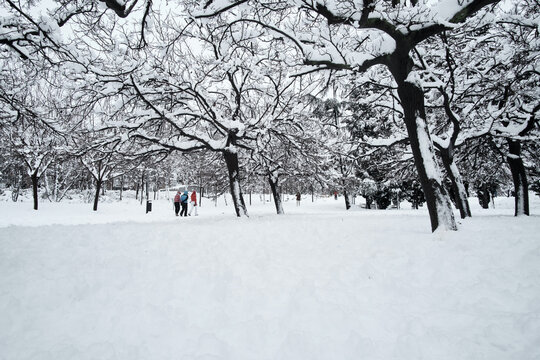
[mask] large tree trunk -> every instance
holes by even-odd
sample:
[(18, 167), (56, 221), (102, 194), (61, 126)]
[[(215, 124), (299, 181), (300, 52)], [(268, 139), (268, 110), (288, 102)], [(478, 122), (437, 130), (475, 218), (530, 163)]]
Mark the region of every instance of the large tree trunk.
[(521, 145), (519, 141), (509, 139), (507, 140), (509, 147), (509, 155), (506, 157), (509, 164), (514, 184), (515, 206), (515, 216), (525, 215), (529, 215), (528, 181), (527, 180), (525, 168), (521, 156)]
[[(404, 119), (408, 133), (410, 143), (422, 188), (425, 196), (430, 217), (432, 232), (440, 228), (448, 230), (457, 230), (450, 199), (441, 181), (441, 174), (436, 161), (432, 142), (426, 120), (423, 92), (418, 86), (405, 80), (408, 73), (407, 71), (403, 76), (394, 76), (398, 84), (398, 93), (404, 113)], [(399, 64), (395, 64), (397, 69), (403, 71), (403, 67), (408, 65)], [(397, 58), (398, 61), (402, 61), (402, 58)]]
[(103, 180), (101, 179), (96, 179), (96, 190), (94, 200), (93, 211), (97, 211), (99, 198), (100, 192), (101, 189), (103, 184)]
[(38, 210), (38, 182), (39, 178), (36, 170), (31, 176), (32, 185), (33, 191), (33, 196), (34, 210)]
[(456, 198), (456, 204), (460, 212), (461, 218), (471, 217), (471, 213), (470, 208), (467, 197), (467, 193), (464, 185), (462, 179), (461, 175), (454, 160), (453, 154), (451, 149), (447, 148), (439, 148), (439, 150), (443, 164), (451, 182), (451, 186)]
[(223, 155), (227, 166), (229, 179), (230, 189), (235, 210), (237, 217), (248, 216), (247, 208), (246, 207), (241, 190), (240, 184), (239, 173), (239, 167), (238, 156), (236, 152), (224, 151)]
[(268, 179), (270, 186), (274, 199), (275, 206), (276, 208), (277, 214), (284, 214), (284, 210), (283, 209), (281, 196), (278, 191), (278, 177), (273, 177), (272, 175), (268, 175)]

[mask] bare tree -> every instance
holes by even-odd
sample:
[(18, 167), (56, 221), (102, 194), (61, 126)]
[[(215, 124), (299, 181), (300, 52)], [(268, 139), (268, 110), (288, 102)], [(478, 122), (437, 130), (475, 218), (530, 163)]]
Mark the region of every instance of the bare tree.
[[(497, 0), (474, 0), (462, 3), (456, 1), (455, 7), (450, 10), (413, 2), (409, 4), (395, 2), (373, 1), (364, 2), (362, 7), (355, 3), (306, 1), (289, 5), (282, 4), (280, 12), (281, 16), (268, 16), (269, 9), (277, 9), (269, 4), (259, 2), (253, 5), (251, 10), (243, 12), (241, 21), (259, 24), (290, 39), (300, 50), (304, 59), (304, 63), (318, 70), (324, 69), (362, 72), (375, 65), (385, 65), (392, 74), (397, 86), (397, 91), (403, 110), (405, 123), (417, 170), (427, 201), (433, 232), (440, 227), (452, 230), (457, 229), (447, 192), (444, 187), (434, 154), (433, 146), (426, 119), (423, 91), (419, 83), (415, 81), (413, 69), (414, 63), (411, 53), (419, 43), (449, 28), (451, 24), (461, 23), (484, 7), (497, 2)], [(205, 9), (195, 15), (200, 18), (224, 15), (239, 4), (247, 5), (242, 2), (217, 2), (210, 1), (205, 4)], [(317, 37), (310, 34), (313, 28), (319, 29)]]

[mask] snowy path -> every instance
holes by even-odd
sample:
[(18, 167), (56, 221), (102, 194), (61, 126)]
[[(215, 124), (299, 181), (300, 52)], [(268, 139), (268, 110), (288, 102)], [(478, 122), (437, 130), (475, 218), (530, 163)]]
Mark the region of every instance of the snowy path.
[(425, 213), (405, 211), (373, 211), (337, 212), (330, 202), (322, 209), (289, 210), (290, 215), (280, 217), (255, 210), (250, 220), (221, 215), (219, 208), (193, 219), (155, 219), (148, 223), (136, 222), (86, 225), (14, 226), (0, 228), (0, 359), (393, 359), (540, 359), (540, 248), (538, 215), (517, 219), (493, 211), (463, 222), (459, 232), (430, 235)]

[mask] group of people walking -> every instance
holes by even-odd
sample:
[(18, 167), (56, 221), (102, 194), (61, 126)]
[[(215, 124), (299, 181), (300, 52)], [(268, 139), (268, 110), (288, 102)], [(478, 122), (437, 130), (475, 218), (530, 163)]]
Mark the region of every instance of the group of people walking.
[[(197, 208), (197, 197), (196, 190), (192, 191), (191, 196), (189, 196), (187, 190), (182, 193), (179, 189), (174, 198), (174, 207), (176, 216), (191, 216), (192, 211), (194, 211), (194, 215), (198, 217)], [(190, 209), (188, 214), (188, 201), (191, 205)]]
[[(176, 216), (190, 216), (193, 211), (195, 216), (198, 216), (197, 205), (197, 195), (195, 190), (192, 191), (190, 196), (187, 190), (182, 193), (179, 189), (173, 199), (174, 204), (174, 208)], [(298, 191), (295, 196), (296, 200), (296, 206), (300, 206), (301, 195)], [(191, 206), (188, 213), (188, 202)]]

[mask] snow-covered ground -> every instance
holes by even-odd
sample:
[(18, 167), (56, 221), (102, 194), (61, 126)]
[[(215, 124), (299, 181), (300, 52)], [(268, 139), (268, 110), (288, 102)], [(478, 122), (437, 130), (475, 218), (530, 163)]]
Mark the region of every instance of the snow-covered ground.
[(309, 196), (296, 208), (292, 195), (285, 205), (286, 216), (277, 216), (273, 205), (253, 196), (249, 219), (234, 218), (232, 207), (204, 199), (198, 217), (178, 218), (173, 215), (172, 204), (165, 200), (154, 201), (151, 214), (135, 201), (100, 203), (98, 212), (91, 212), (91, 204), (40, 202), (40, 211), (33, 211), (31, 202), (0, 201), (0, 359), (14, 360), (35, 359), (145, 359), (416, 359), (540, 359), (540, 200), (531, 193), (532, 216), (513, 218), (513, 198), (496, 198), (494, 209), (480, 210), (476, 199), (470, 199), (474, 217), (460, 222), (459, 231), (431, 234), (427, 210), (411, 210), (407, 204), (399, 210), (366, 210), (359, 207), (345, 212), (342, 199), (319, 198), (313, 204)]

